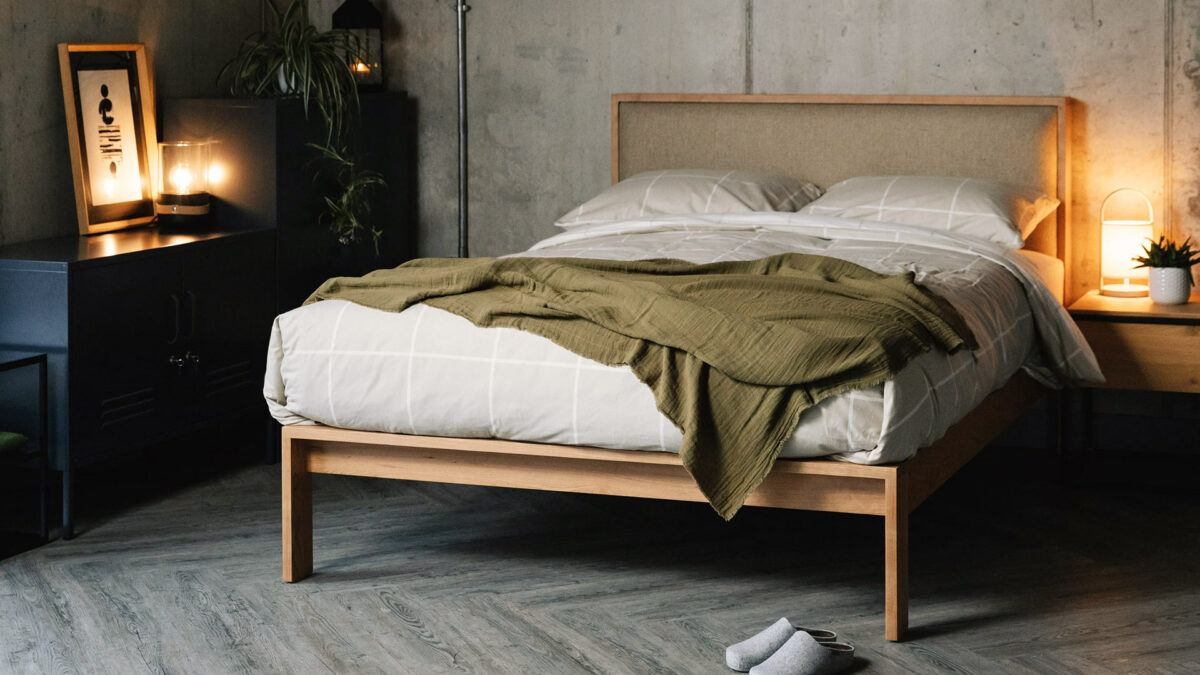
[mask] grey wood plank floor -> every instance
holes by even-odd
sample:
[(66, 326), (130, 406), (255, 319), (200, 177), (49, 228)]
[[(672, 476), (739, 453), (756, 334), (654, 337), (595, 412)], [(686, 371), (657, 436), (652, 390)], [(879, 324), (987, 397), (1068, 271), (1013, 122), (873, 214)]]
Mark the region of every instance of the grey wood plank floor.
[(912, 639), (899, 645), (882, 640), (882, 522), (868, 517), (746, 509), (727, 525), (704, 505), (324, 476), (315, 477), (316, 574), (300, 584), (280, 582), (279, 465), (236, 468), (166, 494), (115, 487), (125, 501), (102, 515), (82, 514), (82, 535), (0, 561), (0, 673), (723, 673), (723, 647), (782, 617), (835, 630), (858, 649), (854, 673), (1197, 673), (1200, 669), (1200, 506), (1196, 495), (1100, 486), (1062, 486), (1045, 477), (1045, 457), (989, 450), (914, 514), (912, 525)]

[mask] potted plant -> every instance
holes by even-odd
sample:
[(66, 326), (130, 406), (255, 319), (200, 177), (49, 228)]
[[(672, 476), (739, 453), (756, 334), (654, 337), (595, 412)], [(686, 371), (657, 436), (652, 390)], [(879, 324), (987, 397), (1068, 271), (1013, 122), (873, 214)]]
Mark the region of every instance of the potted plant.
[(294, 0), (282, 11), (276, 0), (263, 0), (274, 19), (274, 26), (252, 34), (243, 41), (236, 56), (222, 69), (219, 79), (230, 73), (232, 77), (230, 88), (233, 95), (258, 97), (299, 96), (306, 113), (315, 105), (326, 124), (330, 143), (342, 133), (350, 113), (358, 106), (356, 82), (347, 64), (346, 54), (357, 52), (357, 40), (350, 32), (343, 30), (318, 31), (309, 21), (308, 0)]
[(1190, 236), (1181, 245), (1161, 235), (1157, 242), (1150, 240), (1143, 248), (1144, 255), (1135, 257), (1131, 260), (1139, 263), (1137, 267), (1149, 267), (1150, 298), (1153, 302), (1161, 304), (1182, 304), (1188, 302), (1193, 281), (1191, 267), (1200, 261), (1200, 252), (1192, 249)]
[(351, 150), (347, 140), (358, 111), (357, 85), (346, 56), (358, 52), (358, 39), (347, 30), (337, 29), (320, 32), (309, 21), (308, 0), (293, 0), (282, 10), (278, 0), (262, 0), (275, 24), (244, 39), (236, 56), (224, 67), (218, 79), (231, 75), (230, 90), (233, 95), (256, 97), (295, 97), (301, 101), (305, 116), (315, 107), (324, 126), (324, 142), (305, 144), (316, 152), (309, 165), (314, 172), (313, 179), (322, 194), (325, 210), (316, 220), (329, 226), (335, 258), (345, 258), (358, 244), (367, 245), (378, 258), (381, 232), (367, 221), (371, 212), (371, 191), (386, 186), (381, 175), (365, 168)]

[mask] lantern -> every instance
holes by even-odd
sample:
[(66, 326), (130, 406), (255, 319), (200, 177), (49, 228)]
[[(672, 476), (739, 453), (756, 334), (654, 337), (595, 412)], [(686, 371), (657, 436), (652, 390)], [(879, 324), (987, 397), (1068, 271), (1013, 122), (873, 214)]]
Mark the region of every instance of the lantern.
[(1101, 214), (1101, 295), (1118, 297), (1142, 297), (1148, 295), (1148, 269), (1138, 268), (1132, 258), (1142, 253), (1142, 247), (1148, 239), (1152, 239), (1154, 218), (1152, 204), (1144, 194), (1131, 188), (1121, 188), (1109, 194), (1102, 203)]
[(204, 142), (164, 142), (159, 144), (160, 183), (156, 203), (159, 224), (166, 226), (176, 225), (193, 226), (207, 223), (210, 209), (210, 197), (208, 191), (209, 166), (208, 155), (209, 145)]
[(383, 17), (379, 10), (374, 7), (370, 0), (346, 0), (332, 15), (332, 28), (346, 30), (357, 39), (357, 51), (348, 55), (348, 62), (359, 89), (366, 91), (383, 90), (383, 75), (382, 62), (383, 56), (382, 35)]

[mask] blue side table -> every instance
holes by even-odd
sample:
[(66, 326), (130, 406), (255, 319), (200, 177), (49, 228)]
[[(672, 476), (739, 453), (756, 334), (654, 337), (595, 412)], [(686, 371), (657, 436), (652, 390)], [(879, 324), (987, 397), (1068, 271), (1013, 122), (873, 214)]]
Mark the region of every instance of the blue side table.
[[(49, 454), (48, 449), (48, 405), (47, 382), (47, 355), (43, 353), (12, 351), (0, 351), (0, 373), (27, 367), (36, 367), (38, 372), (38, 440), (36, 449), (32, 452), (27, 451), (23, 459), (37, 459), (40, 473), (40, 534), (43, 540), (48, 537), (47, 499)], [(70, 476), (69, 466), (64, 472), (64, 513), (68, 513)]]

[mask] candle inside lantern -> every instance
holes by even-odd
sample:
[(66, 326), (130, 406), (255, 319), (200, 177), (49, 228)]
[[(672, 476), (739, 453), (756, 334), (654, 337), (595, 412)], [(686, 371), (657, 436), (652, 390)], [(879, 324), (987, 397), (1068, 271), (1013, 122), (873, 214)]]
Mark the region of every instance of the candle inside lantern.
[(356, 49), (347, 55), (347, 62), (359, 89), (364, 91), (381, 90), (383, 86), (383, 48), (382, 39), (383, 15), (370, 0), (346, 0), (332, 15), (332, 28), (346, 31), (353, 36)]
[(159, 144), (161, 175), (156, 209), (160, 226), (185, 225), (193, 226), (206, 223), (210, 208), (210, 198), (208, 193), (207, 178), (210, 174), (208, 144), (204, 142), (165, 142)]
[(172, 169), (170, 175), (170, 181), (174, 189), (171, 191), (177, 194), (188, 194), (190, 191), (190, 185), (192, 181), (191, 171), (187, 166), (179, 165)]

